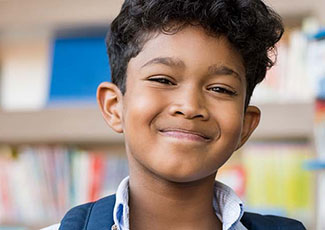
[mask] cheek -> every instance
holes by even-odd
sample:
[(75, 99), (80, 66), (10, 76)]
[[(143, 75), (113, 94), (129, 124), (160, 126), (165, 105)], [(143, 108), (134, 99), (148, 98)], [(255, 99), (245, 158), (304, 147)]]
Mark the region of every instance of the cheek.
[(151, 119), (158, 113), (161, 106), (159, 103), (161, 100), (161, 98), (157, 97), (157, 95), (144, 91), (138, 92), (134, 92), (130, 93), (130, 97), (129, 95), (125, 95), (126, 101), (125, 99), (124, 110), (124, 118), (127, 123), (128, 119), (130, 123), (131, 120), (136, 121), (137, 121), (136, 124), (140, 122), (144, 119)]
[(135, 87), (129, 87), (131, 90), (126, 92), (124, 97), (123, 120), (123, 127), (125, 135), (132, 135), (136, 140), (145, 139), (140, 136), (150, 135), (150, 133), (154, 127), (152, 125), (159, 114), (161, 114), (165, 107), (166, 100), (162, 100), (161, 96), (158, 94), (153, 92), (152, 90), (134, 86)]
[(219, 117), (219, 121), (221, 132), (221, 137), (227, 140), (229, 140), (224, 142), (227, 143), (234, 145), (234, 143), (238, 144), (237, 143), (240, 139), (242, 129), (243, 121), (243, 114), (240, 109), (241, 107), (230, 105), (227, 109), (226, 105), (221, 113), (220, 111)]
[(226, 109), (218, 114), (218, 120), (220, 131), (220, 138), (217, 142), (215, 153), (213, 155), (214, 160), (211, 162), (215, 162), (215, 165), (211, 165), (212, 169), (217, 166), (219, 168), (230, 158), (233, 153), (237, 148), (238, 144), (240, 143), (242, 127), (242, 115), (235, 110), (231, 110), (229, 107), (228, 112)]
[(242, 117), (242, 115), (237, 113), (230, 113), (229, 115), (228, 113), (226, 117), (225, 115), (224, 122), (225, 130), (231, 134), (236, 136), (238, 136), (234, 134), (236, 134), (240, 135), (241, 130), (243, 122)]

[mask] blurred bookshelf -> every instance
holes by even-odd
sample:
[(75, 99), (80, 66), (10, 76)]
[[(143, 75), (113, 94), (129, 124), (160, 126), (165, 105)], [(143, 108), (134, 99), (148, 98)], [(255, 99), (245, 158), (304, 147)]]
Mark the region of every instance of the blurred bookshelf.
[(79, 106), (81, 107), (50, 108), (37, 111), (21, 112), (0, 112), (0, 124), (1, 128), (0, 139), (0, 144), (18, 145), (27, 144), (40, 144), (44, 143), (53, 144), (70, 144), (89, 145), (104, 144), (108, 145), (113, 144), (123, 144), (123, 136), (112, 131), (106, 124), (100, 113), (99, 107), (93, 106)]
[(47, 143), (42, 145), (23, 145), (18, 147), (6, 146), (0, 146), (0, 181), (1, 202), (0, 211), (1, 227), (6, 226), (10, 227), (23, 226), (27, 229), (38, 229), (55, 223), (59, 223), (64, 213), (72, 207), (77, 205), (96, 200), (101, 197), (114, 193), (120, 181), (128, 174), (127, 161), (124, 154), (124, 147), (116, 145), (102, 147), (83, 147), (68, 145), (48, 145)]
[[(35, 27), (52, 29), (58, 27), (75, 27), (87, 25), (105, 24), (117, 14), (123, 1), (121, 0), (112, 0), (108, 1), (102, 0), (95, 0), (91, 2), (83, 0), (76, 5), (76, 3), (72, 1), (55, 1), (45, 0), (47, 1), (37, 0), (22, 1), (16, 0), (2, 0), (0, 3), (0, 14), (2, 17), (0, 23), (0, 30), (8, 30), (12, 27), (19, 28), (28, 28)], [(300, 18), (312, 15), (317, 16), (320, 20), (324, 22), (324, 13), (323, 15), (324, 3), (322, 0), (312, 0), (308, 1), (302, 0), (285, 1), (269, 0), (264, 1), (278, 11), (284, 18), (284, 19), (289, 21), (293, 18), (302, 19)]]
[[(44, 109), (39, 111), (19, 112), (0, 112), (0, 125), (1, 129), (0, 138), (0, 144), (16, 145), (29, 144), (40, 144), (44, 143), (53, 144), (81, 144), (85, 145), (94, 144), (123, 144), (123, 136), (112, 131), (107, 125), (101, 115), (99, 109), (95, 106), (87, 106), (89, 107), (61, 108)], [(272, 139), (311, 139), (313, 132), (313, 104), (265, 104), (259, 106), (262, 112), (262, 116), (260, 124), (258, 128), (252, 137), (253, 140)], [(300, 113), (300, 117), (295, 115)]]
[[(0, 112), (0, 164), (3, 168), (0, 172), (0, 181), (12, 181), (23, 185), (27, 175), (32, 179), (34, 186), (43, 189), (36, 194), (47, 194), (40, 203), (31, 204), (25, 196), (36, 192), (30, 186), (26, 186), (26, 194), (19, 194), (21, 187), (13, 185), (15, 197), (6, 200), (10, 203), (0, 205), (0, 228), (7, 226), (13, 229), (36, 229), (58, 222), (67, 209), (75, 205), (112, 193), (121, 178), (127, 174), (125, 155), (123, 144), (123, 135), (114, 133), (105, 123), (97, 106), (92, 103), (80, 104), (70, 101), (61, 106), (48, 106), (46, 97), (52, 97), (47, 94), (50, 83), (48, 79), (51, 62), (46, 59), (53, 54), (56, 36), (73, 37), (83, 35), (100, 35), (120, 9), (122, 0), (111, 0), (79, 1), (77, 6), (74, 1), (32, 0), (27, 1), (11, 0), (2, 0), (0, 4), (0, 81), (0, 87), (12, 87), (5, 92), (0, 92), (1, 105)], [(315, 117), (317, 112), (312, 88), (308, 71), (296, 68), (297, 63), (291, 64), (285, 61), (289, 68), (285, 70), (281, 65), (269, 75), (271, 80), (260, 86), (255, 96), (259, 100), (253, 101), (262, 111), (261, 123), (242, 153), (236, 154), (232, 158), (229, 167), (225, 166), (219, 175), (230, 184), (240, 178), (242, 187), (247, 183), (250, 188), (240, 188), (236, 191), (251, 203), (257, 202), (253, 197), (259, 197), (260, 203), (268, 205), (273, 202), (279, 206), (288, 205), (287, 209), (264, 209), (266, 213), (271, 210), (275, 214), (285, 215), (289, 214), (296, 218), (302, 218), (308, 229), (321, 230), (325, 225), (321, 217), (325, 212), (325, 202), (322, 196), (324, 189), (324, 171), (322, 167), (317, 168), (316, 172), (305, 170), (323, 165), (324, 153), (319, 156), (320, 152), (315, 135)], [(283, 45), (278, 50), (280, 55), (288, 55), (290, 50), (300, 49), (305, 50), (309, 43), (300, 32), (306, 18), (316, 18), (320, 24), (325, 24), (325, 2), (321, 0), (306, 0), (284, 1), (266, 0), (282, 16), (285, 24), (293, 35), (289, 39), (289, 33), (285, 33)], [(254, 175), (255, 170), (260, 170), (260, 174), (271, 180), (268, 185), (263, 183), (268, 189), (271, 184), (278, 186), (275, 179), (282, 183), (283, 188), (300, 192), (295, 199), (266, 201), (258, 194), (252, 193), (252, 188), (261, 182), (252, 176), (254, 180), (248, 180), (244, 175)], [(14, 55), (28, 46), (21, 58), (31, 58), (29, 54), (34, 53), (34, 61), (27, 64), (18, 61), (20, 72), (12, 74), (12, 66), (17, 66), (17, 62), (11, 62)], [(11, 107), (2, 102), (7, 94), (11, 96), (13, 92), (21, 94), (17, 97), (11, 99), (15, 105)], [(97, 175), (107, 178), (98, 190), (98, 178), (89, 179), (87, 175)], [(271, 166), (278, 169), (277, 177), (269, 177), (273, 173), (263, 170)], [(4, 77), (8, 73), (20, 83), (14, 86)], [(283, 171), (288, 166), (281, 163), (295, 162), (292, 171)], [(279, 197), (283, 192), (275, 189), (269, 197)], [(288, 76), (289, 81), (278, 83), (284, 72)], [(41, 92), (28, 98), (23, 95), (37, 91)], [(35, 208), (35, 215), (23, 216), (30, 212), (31, 207)], [(289, 97), (285, 98), (289, 88), (294, 90)], [(105, 163), (101, 166), (95, 166), (99, 159)], [(315, 23), (308, 23), (307, 28), (315, 28)], [(3, 190), (6, 186), (0, 186), (0, 194), (6, 194)], [(252, 210), (261, 211), (259, 207), (251, 205)], [(301, 41), (307, 46), (294, 46)], [(25, 73), (26, 79), (16, 77)], [(286, 175), (286, 180), (281, 179), (279, 174)], [(296, 206), (301, 208), (296, 212), (292, 211)], [(298, 57), (304, 56), (302, 53), (294, 53)], [(29, 106), (18, 109), (23, 103)], [(60, 194), (59, 189), (63, 190), (67, 194)], [(10, 174), (13, 169), (21, 171)], [(111, 182), (112, 175), (118, 179)], [(39, 100), (33, 103), (31, 98)], [(101, 173), (94, 173), (95, 168)], [(79, 191), (88, 190), (87, 194)], [(264, 168), (256, 168), (256, 164)], [(34, 72), (27, 70), (32, 67)], [(290, 181), (298, 182), (291, 185)], [(1, 71), (6, 72), (1, 77)], [(29, 77), (34, 79), (29, 83)], [(283, 195), (293, 195), (289, 192)], [(46, 211), (48, 215), (42, 216)], [(297, 27), (298, 33), (294, 34)], [(289, 183), (289, 187), (283, 184)]]

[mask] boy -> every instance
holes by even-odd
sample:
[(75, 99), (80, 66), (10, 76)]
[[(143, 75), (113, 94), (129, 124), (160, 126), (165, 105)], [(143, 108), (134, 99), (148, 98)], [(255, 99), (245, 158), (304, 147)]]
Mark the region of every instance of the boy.
[(231, 189), (215, 180), (218, 169), (228, 160), (232, 153), (243, 145), (259, 123), (260, 113), (259, 109), (249, 104), (254, 87), (264, 79), (267, 69), (274, 64), (270, 57), (274, 50), (274, 45), (282, 37), (283, 27), (279, 16), (259, 0), (125, 0), (120, 13), (112, 23), (107, 41), (108, 51), (112, 74), (112, 83), (104, 82), (98, 88), (98, 102), (104, 118), (110, 127), (117, 132), (124, 134), (130, 174), (119, 186), (116, 195), (110, 196), (96, 202), (83, 205), (70, 210), (63, 219), (59, 229), (114, 229), (125, 230), (152, 229), (203, 230), (276, 229), (305, 229), (298, 221), (278, 217), (244, 213), (242, 203)]

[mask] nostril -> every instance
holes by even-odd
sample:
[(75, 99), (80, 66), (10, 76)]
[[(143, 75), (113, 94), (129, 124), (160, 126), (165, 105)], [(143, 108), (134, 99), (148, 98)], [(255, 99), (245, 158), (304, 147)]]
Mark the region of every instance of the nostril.
[(203, 119), (205, 120), (209, 118), (209, 117), (208, 113), (204, 107), (200, 108), (199, 106), (186, 106), (177, 104), (173, 104), (173, 105), (169, 107), (169, 114), (171, 114), (173, 116), (180, 116), (180, 117), (184, 116), (184, 118), (191, 119), (198, 118)]

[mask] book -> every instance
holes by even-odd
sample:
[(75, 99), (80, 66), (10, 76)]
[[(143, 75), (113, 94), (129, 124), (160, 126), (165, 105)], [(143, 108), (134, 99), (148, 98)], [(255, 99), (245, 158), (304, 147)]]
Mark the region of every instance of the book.
[(113, 193), (122, 179), (128, 175), (127, 161), (125, 156), (108, 150), (87, 150), (76, 148), (60, 146), (25, 146), (15, 149), (8, 147), (0, 147), (0, 223), (17, 223), (31, 225), (37, 225), (40, 223), (55, 223), (73, 206), (95, 200)]
[(53, 105), (72, 104), (89, 102), (94, 103), (96, 102), (96, 92), (99, 84), (104, 81), (110, 81), (110, 69), (108, 59), (106, 52), (105, 36), (84, 36), (82, 37), (67, 37), (55, 39), (53, 46), (53, 52), (51, 76), (48, 103), (49, 106)]
[(303, 141), (291, 141), (293, 140), (279, 141), (274, 140), (272, 141), (256, 141), (247, 143), (242, 149), (234, 153), (231, 159), (218, 171), (217, 178), (235, 190), (235, 191), (244, 202), (246, 211), (284, 216), (299, 219), (307, 226), (312, 226), (315, 206), (315, 175), (304, 167), (305, 163), (316, 155), (310, 143)]

